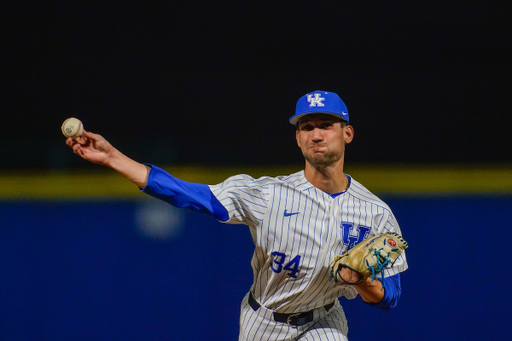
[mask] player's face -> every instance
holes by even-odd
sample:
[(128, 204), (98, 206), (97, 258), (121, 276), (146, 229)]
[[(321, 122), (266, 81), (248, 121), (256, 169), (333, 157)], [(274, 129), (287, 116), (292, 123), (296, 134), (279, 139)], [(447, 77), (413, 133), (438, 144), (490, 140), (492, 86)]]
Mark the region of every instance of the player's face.
[(306, 116), (299, 121), (298, 128), (296, 135), (297, 143), (301, 150), (305, 158), (311, 165), (328, 166), (338, 161), (343, 158), (346, 143), (351, 143), (353, 136), (353, 128), (349, 125), (344, 126), (339, 119), (331, 115), (319, 114), (312, 114)]

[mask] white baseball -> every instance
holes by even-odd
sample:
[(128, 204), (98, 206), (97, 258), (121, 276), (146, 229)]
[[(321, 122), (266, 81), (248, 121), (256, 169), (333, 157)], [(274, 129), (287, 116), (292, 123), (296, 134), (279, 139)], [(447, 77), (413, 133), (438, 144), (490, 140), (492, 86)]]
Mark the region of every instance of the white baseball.
[(70, 138), (75, 139), (81, 136), (83, 132), (83, 125), (81, 121), (76, 118), (72, 117), (65, 120), (62, 125), (61, 128), (63, 135), (67, 137), (72, 137)]

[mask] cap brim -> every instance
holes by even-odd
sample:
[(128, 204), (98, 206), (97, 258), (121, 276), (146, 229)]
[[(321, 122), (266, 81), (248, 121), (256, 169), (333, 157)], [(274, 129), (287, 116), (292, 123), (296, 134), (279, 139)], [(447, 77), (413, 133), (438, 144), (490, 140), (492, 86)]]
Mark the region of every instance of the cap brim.
[(336, 113), (326, 112), (306, 112), (308, 113), (304, 113), (292, 116), (289, 121), (291, 124), (296, 125), (301, 118), (307, 115), (316, 114), (326, 114), (331, 115), (337, 118), (344, 120), (348, 122), (344, 117)]

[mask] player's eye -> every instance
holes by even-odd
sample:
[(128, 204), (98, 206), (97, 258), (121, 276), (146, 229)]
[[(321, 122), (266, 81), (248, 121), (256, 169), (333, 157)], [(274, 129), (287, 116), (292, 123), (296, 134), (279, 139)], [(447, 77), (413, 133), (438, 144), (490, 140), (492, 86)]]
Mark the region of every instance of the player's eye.
[(305, 124), (299, 128), (301, 129), (299, 130), (309, 131), (313, 130), (313, 125), (309, 124)]

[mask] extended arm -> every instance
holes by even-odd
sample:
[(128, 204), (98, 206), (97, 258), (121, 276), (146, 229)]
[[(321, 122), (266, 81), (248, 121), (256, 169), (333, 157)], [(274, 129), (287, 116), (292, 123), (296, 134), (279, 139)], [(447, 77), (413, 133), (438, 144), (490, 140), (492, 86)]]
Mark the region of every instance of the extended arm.
[(230, 218), (227, 211), (213, 194), (208, 186), (203, 184), (190, 183), (176, 178), (162, 169), (155, 166), (151, 167), (132, 160), (113, 147), (109, 142), (100, 135), (84, 131), (82, 137), (75, 140), (68, 138), (65, 143), (71, 147), (76, 154), (91, 162), (109, 167), (115, 170), (123, 176), (135, 184), (146, 193), (152, 196), (165, 201), (177, 207), (188, 208), (210, 214), (222, 221), (226, 221)]
[(65, 143), (72, 148), (74, 153), (91, 162), (109, 167), (113, 169), (142, 189), (146, 186), (149, 172), (149, 167), (133, 160), (123, 154), (115, 148), (104, 138), (101, 135), (83, 131), (83, 135), (75, 140), (68, 138)]

